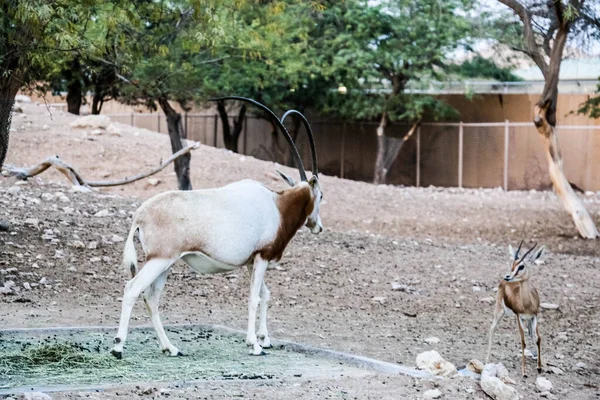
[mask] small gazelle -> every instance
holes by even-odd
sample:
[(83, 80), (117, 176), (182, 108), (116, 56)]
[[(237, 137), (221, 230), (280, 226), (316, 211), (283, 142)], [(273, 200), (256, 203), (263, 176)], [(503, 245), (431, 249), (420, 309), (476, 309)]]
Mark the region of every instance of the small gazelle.
[(530, 274), (530, 265), (541, 256), (544, 250), (544, 246), (540, 247), (527, 261), (526, 257), (536, 248), (537, 242), (519, 259), (519, 254), (523, 242), (522, 240), (516, 251), (509, 244), (509, 250), (512, 260), (511, 271), (503, 278), (498, 287), (493, 321), (490, 328), (486, 365), (490, 358), (493, 335), (498, 323), (505, 313), (509, 315), (516, 315), (516, 318), (521, 340), (522, 354), (521, 360), (522, 368), (522, 376), (526, 377), (525, 366), (525, 351), (526, 345), (523, 324), (527, 323), (530, 338), (536, 340), (537, 348), (537, 366), (538, 372), (542, 372), (541, 347), (541, 339), (537, 324), (537, 317), (540, 307), (540, 301), (537, 289), (529, 282)]

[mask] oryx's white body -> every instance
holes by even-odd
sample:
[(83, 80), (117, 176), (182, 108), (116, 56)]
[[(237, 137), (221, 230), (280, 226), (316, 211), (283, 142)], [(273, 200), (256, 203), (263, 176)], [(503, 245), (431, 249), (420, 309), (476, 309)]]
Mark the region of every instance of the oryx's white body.
[[(319, 206), (322, 195), (317, 178), (297, 183), (290, 178), (281, 174), (293, 188), (275, 192), (253, 180), (242, 180), (217, 189), (167, 192), (156, 196), (143, 203), (134, 215), (131, 229), (126, 242), (123, 262), (126, 268), (131, 271), (132, 278), (125, 287), (120, 325), (112, 353), (120, 359), (126, 337), (128, 324), (135, 299), (142, 293), (156, 330), (161, 347), (172, 355), (179, 355), (179, 351), (167, 338), (158, 315), (158, 301), (170, 267), (175, 261), (181, 259), (198, 273), (207, 274), (227, 272), (248, 264), (252, 274), (249, 308), (247, 344), (253, 346), (253, 354), (262, 354), (262, 347), (271, 347), (266, 322), (269, 291), (264, 282), (264, 275), (268, 264), (278, 262), (285, 248), (298, 229), (305, 224), (315, 233), (322, 232), (322, 227), (319, 215)], [(134, 245), (134, 236), (137, 231), (148, 262), (137, 272), (137, 256)], [(260, 301), (260, 324), (257, 337), (255, 329), (256, 310)]]

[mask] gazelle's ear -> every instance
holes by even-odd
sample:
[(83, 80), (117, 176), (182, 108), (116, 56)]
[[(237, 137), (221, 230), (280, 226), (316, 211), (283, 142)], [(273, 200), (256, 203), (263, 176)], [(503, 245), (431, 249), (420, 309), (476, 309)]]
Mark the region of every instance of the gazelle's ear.
[(543, 253), (545, 249), (545, 246), (541, 246), (534, 254), (532, 258), (534, 261), (540, 258), (540, 257)]
[(295, 184), (295, 183), (294, 179), (287, 175), (281, 171), (276, 169), (276, 171), (292, 188)]
[(513, 245), (509, 245), (508, 248), (509, 253), (512, 259), (516, 259), (516, 253), (513, 247), (511, 246)]

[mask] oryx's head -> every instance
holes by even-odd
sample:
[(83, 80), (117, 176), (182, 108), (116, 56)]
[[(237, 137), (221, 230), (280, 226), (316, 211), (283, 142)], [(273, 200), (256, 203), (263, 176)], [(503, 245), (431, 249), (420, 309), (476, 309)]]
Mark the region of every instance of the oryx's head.
[[(214, 101), (228, 99), (248, 102), (258, 107), (272, 117), (273, 120), (283, 134), (290, 147), (294, 159), (298, 168), (301, 180), (297, 182), (287, 175), (280, 171), (277, 171), (280, 175), (290, 186), (295, 187), (302, 185), (308, 185), (311, 195), (309, 207), (310, 212), (307, 217), (305, 225), (310, 229), (312, 233), (317, 234), (323, 231), (323, 227), (320, 215), (320, 205), (323, 195), (319, 182), (318, 175), (318, 167), (315, 142), (313, 133), (310, 124), (304, 115), (298, 111), (294, 110), (289, 110), (279, 119), (274, 112), (262, 104), (254, 100), (242, 97), (234, 96), (229, 96), (216, 99), (210, 99)], [(284, 124), (285, 118), (290, 115), (294, 115), (301, 120), (306, 130), (308, 137), (311, 151), (312, 161), (312, 176), (308, 180), (300, 155), (294, 142)]]
[(523, 242), (521, 241), (516, 251), (515, 251), (511, 245), (508, 247), (512, 262), (511, 270), (504, 278), (505, 281), (510, 282), (520, 282), (529, 279), (530, 267), (531, 263), (538, 259), (542, 254), (544, 250), (544, 246), (540, 247), (527, 261), (526, 257), (534, 250), (538, 243), (536, 243), (519, 259), (519, 255)]

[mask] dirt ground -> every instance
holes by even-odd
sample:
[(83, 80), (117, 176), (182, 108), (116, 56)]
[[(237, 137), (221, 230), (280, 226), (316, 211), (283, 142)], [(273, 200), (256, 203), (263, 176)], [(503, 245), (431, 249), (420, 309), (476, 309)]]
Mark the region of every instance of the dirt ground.
[[(418, 353), (434, 348), (449, 361), (462, 368), (471, 358), (484, 359), (495, 288), (510, 265), (506, 245), (535, 240), (547, 246), (543, 264), (534, 269), (532, 280), (541, 293), (542, 302), (559, 304), (558, 310), (543, 310), (540, 319), (544, 363), (564, 370), (560, 375), (544, 373), (554, 386), (553, 399), (591, 399), (600, 398), (600, 332), (599, 289), (600, 247), (597, 242), (578, 239), (572, 222), (552, 192), (507, 192), (483, 189), (404, 188), (350, 181), (326, 176), (321, 179), (324, 196), (321, 213), (326, 231), (317, 237), (302, 229), (291, 243), (278, 270), (268, 271), (266, 280), (272, 292), (269, 312), (271, 336), (414, 366)], [(146, 197), (177, 187), (172, 167), (155, 176), (161, 182), (155, 187), (146, 181), (89, 194), (72, 191), (62, 176), (52, 171), (24, 184), (12, 178), (0, 178), (0, 217), (10, 221), (10, 230), (0, 233), (0, 286), (12, 280), (20, 292), (0, 297), (0, 326), (7, 328), (70, 325), (117, 325), (120, 312), (120, 298), (127, 275), (120, 265), (120, 256), (133, 212)], [(84, 177), (97, 180), (121, 178), (150, 168), (171, 153), (167, 136), (115, 123), (120, 134), (91, 134), (92, 129), (72, 129), (67, 126), (73, 117), (54, 111), (51, 118), (43, 104), (25, 106), (24, 116), (15, 113), (7, 163), (20, 166), (31, 165), (54, 153), (78, 168)], [(53, 398), (127, 398), (134, 395), (175, 398), (231, 398), (235, 397), (288, 398), (423, 398), (423, 391), (437, 386), (448, 399), (486, 399), (476, 381), (461, 377), (431, 382), (406, 377), (372, 374), (362, 379), (262, 382), (216, 382), (184, 387), (155, 386), (157, 390), (121, 388), (101, 393), (54, 393)], [(245, 329), (249, 278), (246, 269), (223, 276), (199, 276), (180, 264), (172, 269), (162, 301), (162, 316), (164, 323), (214, 323)], [(285, 187), (273, 171), (277, 165), (202, 145), (192, 156), (192, 180), (194, 188), (214, 187), (243, 178), (253, 178), (273, 188)], [(493, 361), (504, 363), (517, 383), (516, 388), (524, 399), (538, 398), (534, 360), (528, 360), (529, 378), (519, 378), (520, 348), (515, 321), (505, 317), (494, 337)], [(595, 222), (600, 225), (600, 193), (582, 197)], [(132, 324), (150, 324), (145, 310), (139, 303), (134, 310)], [(434, 335), (441, 342), (431, 345), (423, 340)], [(403, 290), (392, 290), (392, 283), (404, 284)], [(293, 174), (293, 169), (278, 167)]]

